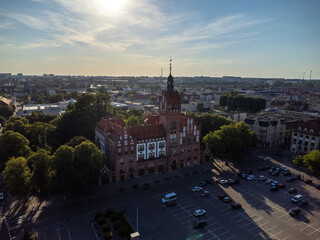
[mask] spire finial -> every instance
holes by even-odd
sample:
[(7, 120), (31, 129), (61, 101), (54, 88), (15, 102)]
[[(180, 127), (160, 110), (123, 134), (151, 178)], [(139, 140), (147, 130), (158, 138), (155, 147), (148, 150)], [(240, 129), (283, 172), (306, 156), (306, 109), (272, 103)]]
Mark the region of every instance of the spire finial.
[(170, 56), (170, 74), (171, 76), (172, 64), (172, 60)]

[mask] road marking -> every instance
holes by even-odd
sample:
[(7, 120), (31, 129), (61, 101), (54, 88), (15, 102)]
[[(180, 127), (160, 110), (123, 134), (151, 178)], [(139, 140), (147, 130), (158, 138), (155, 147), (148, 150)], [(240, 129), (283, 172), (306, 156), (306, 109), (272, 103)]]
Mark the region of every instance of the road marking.
[(248, 232), (250, 232), (255, 229), (259, 228), (258, 224), (257, 226), (256, 224), (255, 226), (247, 231)]
[(59, 227), (57, 230), (59, 240), (61, 240), (60, 231)]
[(281, 231), (275, 234), (273, 234), (274, 236), (279, 234), (283, 232), (283, 230), (281, 230)]
[(71, 235), (68, 227), (67, 229), (68, 235), (70, 240), (72, 240)]
[(242, 218), (244, 219), (241, 219), (235, 222), (238, 223), (239, 223), (244, 220), (248, 220), (246, 218)]
[(320, 230), (316, 229), (314, 231), (308, 234), (308, 236), (312, 235), (314, 233), (319, 231)]
[(240, 227), (242, 228), (249, 225), (254, 223), (255, 224), (254, 222), (250, 222)]

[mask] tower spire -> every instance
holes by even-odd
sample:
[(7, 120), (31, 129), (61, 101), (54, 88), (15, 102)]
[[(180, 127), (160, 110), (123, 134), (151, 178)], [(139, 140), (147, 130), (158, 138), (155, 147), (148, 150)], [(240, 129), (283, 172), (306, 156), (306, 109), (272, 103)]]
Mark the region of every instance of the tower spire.
[(172, 66), (172, 60), (170, 56), (170, 74), (171, 76)]
[(172, 93), (174, 88), (174, 84), (173, 86), (174, 81), (172, 75), (171, 76), (172, 66), (172, 60), (170, 56), (170, 65), (169, 70), (170, 68), (170, 73), (168, 77), (167, 84), (167, 89), (169, 93)]

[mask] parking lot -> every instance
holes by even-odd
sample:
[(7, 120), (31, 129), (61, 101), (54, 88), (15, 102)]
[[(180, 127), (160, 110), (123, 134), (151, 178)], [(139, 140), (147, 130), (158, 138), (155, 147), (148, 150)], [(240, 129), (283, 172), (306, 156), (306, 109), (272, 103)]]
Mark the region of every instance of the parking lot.
[[(251, 167), (256, 178), (251, 181), (240, 179), (240, 184), (231, 186), (214, 182), (203, 187), (206, 190), (210, 192), (209, 196), (201, 198), (202, 191), (192, 193), (191, 188), (207, 178), (218, 179), (236, 178), (236, 173), (239, 169), (226, 166), (221, 162), (212, 163), (188, 170), (188, 175), (181, 172), (173, 173), (171, 180), (164, 180), (166, 175), (156, 175), (152, 177), (139, 179), (142, 183), (147, 180), (151, 187), (145, 191), (131, 189), (134, 182), (125, 182), (120, 186), (128, 185), (128, 191), (110, 193), (111, 184), (99, 190), (100, 194), (93, 194), (82, 199), (75, 196), (70, 202), (66, 201), (54, 207), (49, 208), (43, 212), (37, 222), (35, 227), (39, 234), (40, 239), (61, 239), (65, 240), (78, 239), (95, 239), (92, 233), (91, 224), (96, 210), (112, 207), (119, 211), (126, 209), (125, 215), (134, 229), (140, 232), (142, 240), (183, 239), (218, 239), (222, 240), (243, 239), (320, 239), (320, 194), (318, 189), (299, 180), (292, 182), (286, 182), (287, 177), (281, 173), (277, 176), (271, 176), (267, 170), (261, 171), (257, 170), (259, 166), (268, 164), (278, 166), (282, 165), (272, 159), (267, 163), (258, 161), (241, 165), (240, 170), (244, 171)], [(301, 212), (299, 216), (291, 217), (287, 212), (292, 208), (298, 206), (290, 201), (291, 197), (300, 192), (309, 202), (308, 206), (301, 207)], [(263, 175), (287, 186), (274, 192), (270, 191), (270, 185), (258, 180), (258, 175)], [(201, 229), (194, 229), (193, 225), (197, 219), (193, 214), (196, 209), (205, 209), (207, 214), (198, 218), (207, 222), (207, 226)], [(162, 205), (161, 200), (164, 195), (174, 191), (177, 195), (176, 205), (169, 207)], [(222, 194), (230, 196), (232, 200), (241, 204), (243, 208), (235, 210), (231, 209), (230, 204), (222, 202), (218, 196)], [(292, 194), (288, 193), (288, 189), (292, 187), (296, 188), (298, 193)], [(153, 183), (157, 176), (161, 183)], [(205, 167), (210, 170), (204, 173), (201, 171)], [(294, 173), (300, 173), (293, 169), (289, 168)], [(305, 173), (303, 178), (309, 178)], [(180, 174), (178, 178), (175, 174)]]

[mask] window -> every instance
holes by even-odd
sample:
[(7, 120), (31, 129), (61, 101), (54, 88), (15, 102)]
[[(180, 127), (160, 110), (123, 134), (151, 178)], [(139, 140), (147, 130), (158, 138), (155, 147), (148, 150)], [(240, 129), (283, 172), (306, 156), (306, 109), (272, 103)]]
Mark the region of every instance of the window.
[(121, 148), (118, 149), (118, 154), (121, 155)]
[(172, 154), (173, 156), (177, 156), (177, 150), (173, 150)]
[(149, 154), (149, 159), (154, 159), (154, 153), (152, 152), (150, 153)]
[(164, 157), (164, 151), (159, 151), (159, 157)]
[(124, 158), (120, 158), (120, 164), (123, 164), (124, 162)]
[(149, 150), (153, 150), (155, 148), (155, 144), (153, 143), (151, 144), (149, 144)]
[(130, 157), (129, 160), (129, 162), (133, 162), (133, 157)]
[(130, 146), (132, 147), (130, 148), (132, 153), (134, 152), (134, 146)]
[(171, 123), (171, 129), (176, 129), (176, 122), (174, 121), (172, 122)]
[(181, 149), (181, 153), (184, 153), (184, 149)]
[(119, 171), (120, 174), (124, 174), (125, 173), (125, 169), (124, 168), (120, 168)]
[(125, 154), (128, 154), (128, 147), (125, 147)]
[(138, 151), (144, 151), (144, 145), (139, 145), (138, 147)]
[(139, 161), (144, 160), (144, 155), (143, 154), (139, 154), (138, 157), (138, 159)]
[(164, 148), (164, 142), (160, 142), (159, 144), (159, 148)]

